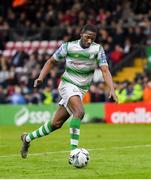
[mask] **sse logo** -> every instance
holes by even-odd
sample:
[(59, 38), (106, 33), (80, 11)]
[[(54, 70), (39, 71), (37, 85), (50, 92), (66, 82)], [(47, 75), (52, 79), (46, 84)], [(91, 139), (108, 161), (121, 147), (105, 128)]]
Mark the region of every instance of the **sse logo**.
[(17, 112), (14, 118), (15, 120), (15, 124), (18, 126), (20, 126), (28, 122), (28, 123), (32, 124), (39, 123), (37, 124), (41, 123), (44, 123), (49, 121), (53, 115), (54, 114), (52, 114), (48, 111), (29, 111), (29, 109), (25, 107), (24, 107), (19, 111)]

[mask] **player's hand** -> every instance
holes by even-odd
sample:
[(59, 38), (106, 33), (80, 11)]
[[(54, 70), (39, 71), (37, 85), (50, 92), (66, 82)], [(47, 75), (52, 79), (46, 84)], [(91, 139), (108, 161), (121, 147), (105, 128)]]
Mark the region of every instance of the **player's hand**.
[(40, 79), (36, 79), (34, 82), (34, 88), (39, 87), (41, 85), (43, 81)]
[(110, 102), (114, 102), (118, 103), (118, 99), (117, 95), (116, 95), (114, 90), (111, 90), (109, 93), (109, 97), (108, 98), (112, 101)]

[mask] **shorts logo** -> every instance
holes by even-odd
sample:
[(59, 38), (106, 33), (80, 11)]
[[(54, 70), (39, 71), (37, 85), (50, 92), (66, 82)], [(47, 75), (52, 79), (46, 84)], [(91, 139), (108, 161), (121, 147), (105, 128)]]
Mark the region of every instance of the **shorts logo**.
[(73, 91), (74, 92), (79, 92), (78, 89), (74, 88)]

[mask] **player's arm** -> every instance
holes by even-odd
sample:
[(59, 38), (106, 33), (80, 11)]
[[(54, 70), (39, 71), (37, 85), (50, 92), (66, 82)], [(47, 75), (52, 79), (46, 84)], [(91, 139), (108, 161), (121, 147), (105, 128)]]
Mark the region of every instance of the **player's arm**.
[(113, 82), (111, 74), (108, 67), (108, 63), (107, 62), (105, 53), (103, 47), (100, 46), (100, 49), (98, 55), (97, 59), (98, 58), (100, 70), (102, 71), (102, 74), (105, 81), (108, 86), (110, 91), (109, 92), (109, 98), (114, 98), (112, 99), (116, 102), (118, 102), (118, 99), (115, 93)]
[(40, 85), (43, 81), (49, 72), (53, 64), (54, 64), (58, 61), (64, 60), (65, 56), (66, 58), (67, 52), (67, 43), (63, 43), (54, 53), (47, 61), (43, 67), (38, 78), (36, 79), (34, 83), (34, 87), (36, 87)]
[(109, 93), (109, 98), (113, 98), (115, 102), (118, 102), (118, 99), (115, 93), (113, 82), (111, 74), (107, 65), (104, 65), (100, 66), (100, 68), (102, 72), (103, 77), (110, 90)]
[(41, 85), (43, 81), (47, 75), (49, 73), (52, 66), (52, 65), (56, 63), (56, 61), (52, 55), (46, 62), (43, 67), (38, 78), (36, 79), (34, 83), (34, 87), (36, 87), (40, 85), (40, 83)]

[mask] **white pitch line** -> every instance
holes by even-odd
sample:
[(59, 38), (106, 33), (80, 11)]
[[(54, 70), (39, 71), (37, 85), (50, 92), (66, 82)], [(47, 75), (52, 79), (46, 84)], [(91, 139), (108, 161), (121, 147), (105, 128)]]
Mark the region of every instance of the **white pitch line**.
[(0, 147), (9, 147), (9, 145), (1, 145), (0, 143)]
[(122, 149), (126, 149), (137, 148), (141, 147), (139, 148), (144, 147), (151, 147), (151, 144), (146, 144), (142, 145), (138, 145), (126, 146), (115, 147), (103, 148), (99, 148), (89, 149), (89, 151), (97, 151), (101, 150), (114, 149), (116, 150), (117, 148), (117, 150)]
[[(110, 150), (114, 149), (113, 150), (127, 149), (140, 148), (147, 147), (151, 147), (151, 144), (143, 144), (145, 145), (140, 145), (128, 146), (114, 147), (100, 148), (88, 149), (88, 151), (102, 151), (112, 149)], [(36, 153), (28, 154), (30, 156), (37, 156), (41, 155), (56, 154), (65, 153), (69, 152), (67, 153), (71, 152), (68, 150), (66, 151), (61, 151), (47, 152)], [(15, 157), (20, 157), (20, 154), (12, 154), (8, 155), (0, 155), (0, 158)]]

